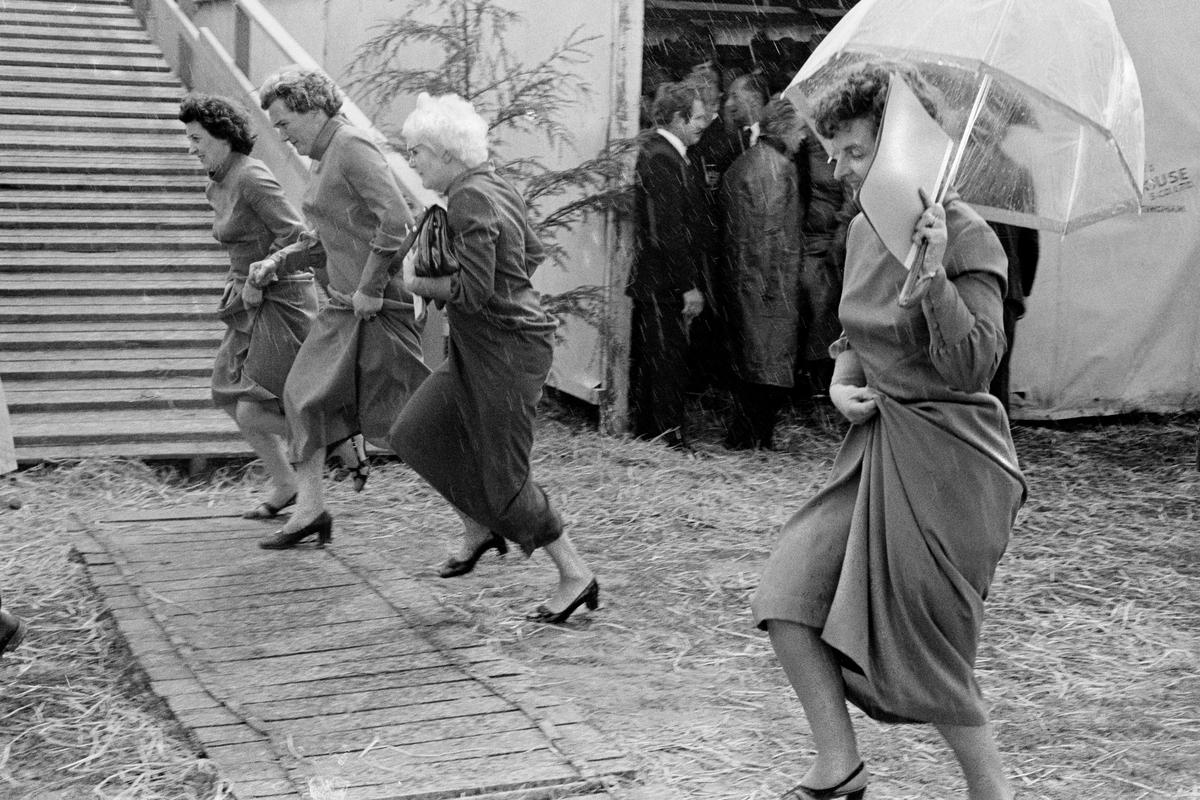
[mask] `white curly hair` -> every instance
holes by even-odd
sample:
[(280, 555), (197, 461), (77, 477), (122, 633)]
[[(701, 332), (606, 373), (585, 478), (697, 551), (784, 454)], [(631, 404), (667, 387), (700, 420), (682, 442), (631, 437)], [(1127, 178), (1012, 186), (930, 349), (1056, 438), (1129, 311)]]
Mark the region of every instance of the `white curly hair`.
[(405, 120), (401, 132), (403, 138), (410, 148), (420, 143), (433, 146), (451, 154), (470, 167), (478, 166), (488, 160), (487, 123), (475, 110), (471, 103), (456, 94), (448, 94), (435, 97), (423, 92), (418, 97), (416, 107)]

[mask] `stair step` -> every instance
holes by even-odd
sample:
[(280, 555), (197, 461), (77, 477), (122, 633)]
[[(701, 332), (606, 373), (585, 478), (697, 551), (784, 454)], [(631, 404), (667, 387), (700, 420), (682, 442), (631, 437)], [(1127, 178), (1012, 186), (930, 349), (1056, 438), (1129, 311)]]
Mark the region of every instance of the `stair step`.
[[(0, 95), (10, 98), (19, 97), (57, 99), (76, 101), (80, 97), (87, 97), (97, 100), (128, 100), (131, 93), (130, 86), (115, 84), (87, 83), (75, 81), (65, 82), (40, 82), (21, 79), (13, 79), (0, 75)], [(182, 94), (178, 87), (141, 87), (136, 90), (136, 97), (140, 100), (178, 104)]]
[(85, 378), (118, 377), (142, 380), (170, 376), (185, 376), (198, 377), (211, 376), (215, 348), (196, 348), (126, 349), (94, 350), (79, 349), (23, 354), (18, 358), (6, 358), (0, 362), (0, 373), (6, 386), (10, 380), (43, 380), (55, 378)]
[(5, 31), (5, 51), (12, 53), (41, 53), (48, 56), (69, 55), (82, 55), (91, 56), (99, 54), (114, 56), (161, 59), (161, 52), (156, 45), (145, 39), (140, 41), (112, 40), (43, 38), (27, 37), (21, 34), (13, 35)]
[(64, 390), (59, 387), (62, 381), (40, 384), (46, 388), (36, 391), (13, 391), (7, 384), (5, 388), (10, 414), (81, 412), (103, 410), (166, 409), (213, 409), (212, 395), (207, 381), (195, 378), (203, 384), (193, 388), (167, 388), (157, 381), (155, 386), (146, 388), (91, 388)]
[(63, 446), (32, 446), (19, 448), (16, 455), (18, 463), (23, 465), (47, 462), (67, 462), (93, 458), (121, 458), (162, 461), (194, 461), (251, 458), (255, 455), (240, 437), (210, 441), (172, 441), (143, 443), (134, 441), (120, 441), (96, 445), (79, 443)]
[(50, 306), (31, 306), (19, 308), (0, 308), (0, 324), (19, 323), (36, 323), (82, 321), (108, 322), (122, 320), (150, 321), (213, 320), (218, 297), (214, 296), (212, 302), (200, 304), (179, 303), (175, 305), (114, 303), (108, 304), (91, 303), (82, 308), (65, 304)]
[(41, 13), (26, 11), (18, 11), (11, 8), (0, 7), (0, 21), (11, 26), (26, 26), (39, 27), (51, 24), (64, 30), (102, 32), (126, 30), (144, 32), (141, 22), (136, 18), (103, 16), (75, 15), (48, 15)]
[(0, 251), (37, 249), (68, 250), (88, 252), (142, 249), (177, 249), (220, 250), (221, 246), (213, 239), (208, 231), (196, 232), (167, 230), (146, 232), (140, 231), (115, 231), (107, 232), (72, 229), (47, 229), (25, 233), (20, 231), (0, 230)]
[(140, 294), (173, 294), (221, 293), (224, 286), (223, 276), (214, 275), (182, 276), (170, 276), (158, 274), (141, 274), (134, 276), (109, 273), (93, 273), (89, 275), (66, 276), (44, 273), (8, 273), (0, 286), (0, 298), (7, 298), (38, 294), (53, 296), (77, 294), (90, 296), (112, 294), (114, 286), (119, 286), (124, 292)]
[(16, 149), (25, 149), (40, 142), (47, 153), (78, 152), (98, 153), (115, 160), (130, 152), (148, 153), (186, 153), (186, 140), (182, 132), (177, 136), (122, 134), (118, 139), (110, 134), (82, 131), (62, 131), (51, 137), (40, 131), (11, 130), (0, 132), (0, 153)]
[(0, 334), (0, 361), (18, 353), (56, 351), (71, 349), (85, 350), (116, 349), (128, 350), (138, 348), (167, 349), (185, 345), (194, 345), (207, 351), (214, 351), (223, 337), (223, 329), (214, 329), (203, 334), (195, 330), (163, 329), (157, 330), (119, 332), (75, 331), (56, 332), (6, 333)]
[(36, 40), (87, 41), (105, 41), (146, 43), (151, 40), (142, 28), (114, 28), (104, 29), (93, 27), (66, 27), (57, 19), (53, 24), (39, 19), (20, 24), (11, 22), (0, 11), (0, 40), (9, 41), (19, 39)]
[(178, 213), (199, 212), (211, 213), (211, 208), (205, 196), (195, 191), (181, 192), (93, 192), (60, 190), (30, 191), (9, 189), (0, 191), (0, 210), (29, 210), (36, 209), (59, 210), (76, 210), (90, 213), (102, 210), (167, 210)]
[(148, 101), (144, 98), (127, 96), (119, 99), (96, 99), (29, 97), (18, 97), (8, 96), (5, 100), (5, 111), (9, 113), (43, 116), (61, 116), (68, 115), (92, 118), (97, 117), (126, 117), (138, 119), (177, 120), (179, 109), (178, 99), (170, 101)]
[(124, 439), (143, 443), (162, 442), (227, 441), (241, 437), (234, 422), (226, 413), (217, 409), (184, 408), (164, 413), (155, 409), (100, 410), (84, 415), (74, 412), (45, 412), (13, 415), (14, 442), (18, 447), (63, 445), (84, 442), (94, 445), (114, 444)]
[(6, 48), (0, 51), (0, 65), (20, 67), (41, 67), (74, 69), (97, 68), (106, 70), (135, 71), (170, 74), (170, 68), (160, 55), (116, 54), (106, 54), (102, 53), (90, 54), (61, 53), (41, 51), (31, 52), (16, 51)]
[(83, 16), (88, 17), (115, 17), (136, 18), (132, 9), (127, 3), (97, 2), (56, 2), (52, 0), (5, 0), (3, 8), (11, 12), (31, 13), (69, 17)]
[(33, 131), (115, 133), (119, 134), (130, 133), (144, 135), (165, 135), (183, 138), (185, 134), (184, 125), (176, 119), (114, 119), (72, 115), (57, 115), (52, 117), (26, 113), (13, 113), (0, 109), (0, 129)]
[(20, 172), (0, 171), (0, 190), (23, 188), (37, 191), (76, 188), (89, 191), (104, 191), (108, 189), (122, 192), (136, 187), (148, 192), (168, 189), (175, 191), (191, 188), (202, 194), (207, 180), (199, 175), (143, 175), (112, 172), (87, 173), (69, 172)]
[(47, 250), (41, 251), (27, 250), (22, 251), (0, 251), (0, 274), (6, 275), (19, 272), (39, 271), (67, 275), (94, 273), (99, 271), (129, 274), (138, 274), (150, 271), (175, 274), (186, 273), (204, 274), (213, 273), (224, 274), (230, 265), (224, 251), (201, 252), (148, 250), (141, 252), (116, 250), (108, 252), (85, 253)]
[(213, 216), (211, 212), (185, 212), (169, 210), (110, 209), (93, 209), (82, 215), (77, 208), (57, 211), (44, 209), (32, 212), (6, 212), (0, 220), (0, 229), (9, 228), (28, 230), (60, 227), (73, 224), (76, 228), (89, 229), (178, 229), (207, 230), (212, 224)]
[(6, 80), (19, 80), (37, 83), (75, 83), (113, 87), (125, 87), (127, 91), (139, 91), (144, 87), (152, 87), (155, 91), (173, 89), (183, 95), (185, 90), (174, 76), (166, 72), (149, 72), (138, 70), (127, 70), (89, 66), (34, 66), (10, 65), (0, 69), (0, 73)]

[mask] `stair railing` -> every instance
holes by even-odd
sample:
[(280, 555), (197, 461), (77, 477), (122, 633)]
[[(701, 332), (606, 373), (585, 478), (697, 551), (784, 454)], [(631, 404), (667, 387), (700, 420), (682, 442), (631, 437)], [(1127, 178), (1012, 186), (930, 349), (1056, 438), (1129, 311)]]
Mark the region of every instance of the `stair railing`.
[[(254, 155), (270, 167), (290, 198), (299, 206), (308, 177), (308, 159), (301, 156), (276, 133), (267, 114), (260, 107), (256, 84), (251, 80), (252, 64), (262, 64), (264, 74), (288, 65), (317, 70), (323, 69), (257, 0), (234, 0), (233, 41), (234, 58), (209, 27), (197, 27), (174, 0), (132, 0), (132, 6), (171, 66), (189, 89), (241, 99), (251, 115), (257, 137)], [(383, 150), (402, 190), (416, 213), (439, 200), (437, 195), (426, 189), (403, 155), (395, 151), (365, 113), (347, 96), (341, 112), (351, 124), (367, 132)]]

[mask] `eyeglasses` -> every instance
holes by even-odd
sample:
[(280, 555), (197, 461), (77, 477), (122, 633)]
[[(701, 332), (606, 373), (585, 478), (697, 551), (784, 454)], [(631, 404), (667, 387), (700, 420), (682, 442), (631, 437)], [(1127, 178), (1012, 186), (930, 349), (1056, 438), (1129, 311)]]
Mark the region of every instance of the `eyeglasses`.
[(423, 148), (432, 153), (432, 148), (424, 144), (417, 144), (410, 147), (406, 148), (405, 153), (406, 159), (411, 163), (417, 155), (419, 149)]

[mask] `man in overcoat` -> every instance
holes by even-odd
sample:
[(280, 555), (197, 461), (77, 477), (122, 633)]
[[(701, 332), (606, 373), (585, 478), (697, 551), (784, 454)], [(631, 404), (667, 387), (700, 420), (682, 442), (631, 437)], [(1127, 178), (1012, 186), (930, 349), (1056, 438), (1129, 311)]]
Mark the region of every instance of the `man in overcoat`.
[(647, 135), (641, 147), (636, 165), (635, 190), (637, 251), (626, 292), (633, 300), (630, 364), (630, 410), (634, 435), (647, 439), (660, 438), (670, 446), (687, 448), (684, 399), (688, 380), (687, 356), (689, 327), (705, 306), (705, 260), (712, 243), (712, 230), (704, 193), (701, 166), (688, 159), (687, 148), (695, 143), (708, 120), (702, 100), (694, 87), (676, 83), (661, 86), (651, 110), (656, 129)]

